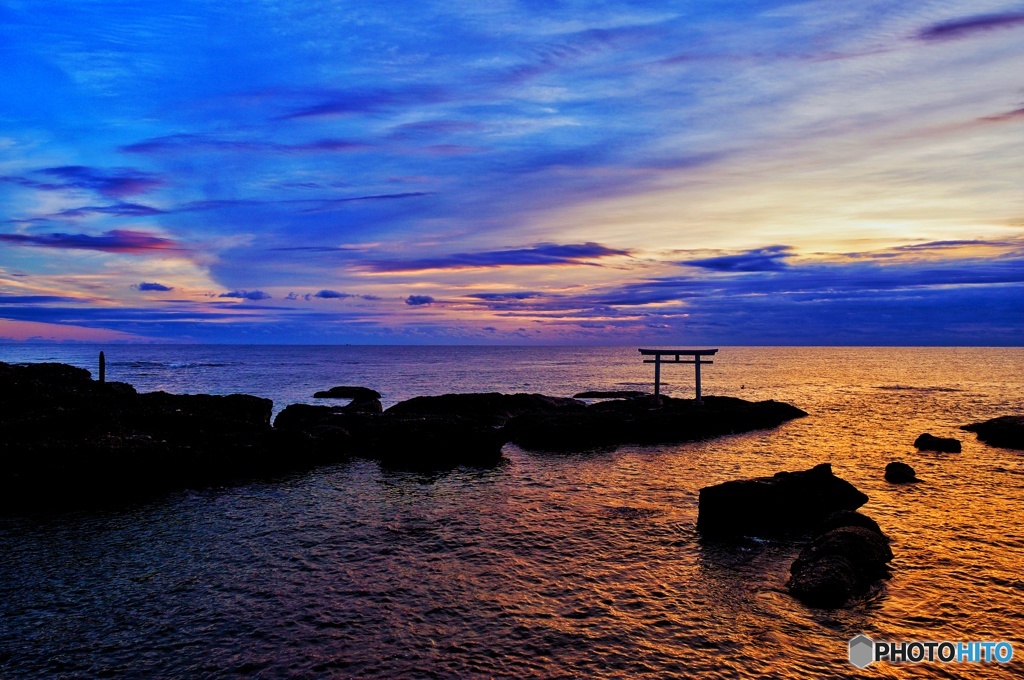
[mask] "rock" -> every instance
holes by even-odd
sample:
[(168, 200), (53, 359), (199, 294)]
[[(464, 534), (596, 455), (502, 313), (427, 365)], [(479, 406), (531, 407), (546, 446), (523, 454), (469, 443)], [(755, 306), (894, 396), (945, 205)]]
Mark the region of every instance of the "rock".
[(703, 405), (698, 405), (693, 400), (662, 397), (660, 406), (651, 395), (629, 399), (604, 401), (585, 406), (578, 402), (571, 408), (523, 414), (509, 422), (510, 440), (525, 449), (552, 452), (574, 452), (616, 447), (625, 444), (643, 445), (687, 442), (763, 428), (775, 427), (789, 420), (807, 415), (803, 411), (785, 403), (773, 401), (752, 402), (729, 397), (705, 396)]
[(1024, 415), (1016, 416), (1003, 416), (984, 421), (962, 426), (961, 429), (977, 433), (979, 440), (996, 447), (1020, 450), (1024, 450)]
[(879, 531), (859, 526), (843, 526), (825, 532), (814, 538), (801, 552), (791, 566), (787, 587), (792, 595), (811, 607), (836, 608), (845, 605), (852, 597), (864, 595), (876, 581), (889, 575), (888, 562), (894, 558), (887, 537)]
[(346, 413), (354, 414), (377, 415), (383, 413), (383, 408), (380, 399), (361, 399), (354, 400), (343, 408)]
[(314, 398), (348, 399), (361, 400), (379, 400), (382, 396), (379, 392), (365, 387), (357, 386), (336, 386), (324, 391), (319, 391), (314, 394)]
[(354, 455), (375, 459), (390, 467), (418, 470), (431, 470), (446, 469), (458, 466), (489, 467), (502, 461), (502, 448), (507, 439), (502, 429), (481, 423), (478, 419), (455, 416), (406, 417), (385, 412), (382, 416), (353, 418), (348, 424), (352, 437), (352, 451)]
[(463, 393), (415, 397), (392, 406), (385, 413), (392, 416), (411, 417), (433, 417), (454, 416), (492, 425), (503, 425), (514, 417), (532, 414), (551, 414), (560, 416), (567, 413), (584, 411), (586, 407), (583, 403), (574, 399), (547, 396), (540, 394)]
[(140, 395), (127, 383), (91, 381), (89, 371), (59, 364), (36, 364), (23, 366), (0, 364), (0, 504), (10, 507), (33, 506), (47, 508), (147, 496), (183, 486), (218, 484), (235, 479), (282, 471), (304, 460), (301, 448), (282, 455), (270, 426), (272, 401), (248, 395), (174, 395), (161, 392)]
[(648, 393), (640, 391), (631, 391), (624, 390), (620, 391), (585, 391), (573, 395), (573, 399), (584, 399), (588, 398), (601, 399), (628, 399), (649, 396)]
[(956, 453), (961, 452), (961, 442), (954, 438), (946, 438), (936, 437), (928, 433), (923, 433), (915, 440), (914, 445), (918, 450), (926, 450), (939, 452)]
[(885, 470), (884, 476), (886, 481), (893, 483), (912, 483), (918, 481), (914, 470), (910, 465), (902, 462), (895, 461), (887, 464)]
[(407, 415), (400, 413), (374, 411), (368, 412), (355, 407), (360, 404), (380, 403), (375, 400), (371, 402), (356, 402), (344, 407), (317, 406), (302, 404), (289, 405), (275, 419), (275, 428), (294, 436), (303, 435), (309, 438), (310, 445), (322, 451), (331, 451), (376, 460), (389, 466), (420, 470), (446, 469), (460, 465), (484, 467), (492, 466), (502, 459), (501, 449), (505, 442), (505, 436), (501, 429), (468, 417), (453, 415)]
[(812, 529), (832, 513), (843, 510), (854, 510), (864, 504), (869, 498), (848, 482), (834, 475), (830, 464), (825, 463), (803, 471), (777, 473), (773, 476), (731, 481), (700, 489), (697, 529), (707, 538), (735, 536), (775, 536), (805, 532)]
[(871, 518), (859, 512), (851, 510), (842, 510), (833, 513), (826, 517), (815, 529), (814, 535), (820, 535), (837, 528), (846, 527), (858, 527), (867, 529), (876, 533), (884, 537), (887, 543), (889, 540), (882, 531), (878, 524)]

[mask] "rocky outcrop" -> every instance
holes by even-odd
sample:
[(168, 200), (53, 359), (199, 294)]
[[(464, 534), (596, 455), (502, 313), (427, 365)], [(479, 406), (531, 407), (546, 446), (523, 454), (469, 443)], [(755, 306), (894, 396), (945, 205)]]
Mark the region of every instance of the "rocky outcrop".
[(271, 401), (247, 395), (174, 395), (161, 392), (139, 395), (129, 384), (93, 382), (88, 371), (68, 366), (40, 364), (21, 366), (0, 363), (0, 504), (31, 505), (76, 504), (83, 501), (132, 497), (190, 485), (218, 484), (227, 480), (286, 469), (302, 452), (290, 459), (280, 455), (270, 425)]
[(803, 533), (816, 527), (832, 513), (845, 510), (854, 510), (864, 504), (869, 498), (848, 482), (834, 475), (830, 464), (824, 463), (807, 470), (792, 472), (778, 472), (774, 476), (732, 481), (700, 489), (697, 528), (706, 539), (733, 536), (757, 536), (768, 537)]
[(936, 437), (928, 433), (923, 433), (915, 440), (914, 445), (918, 450), (922, 450), (951, 453), (961, 453), (961, 442), (954, 438), (948, 438)]
[(598, 391), (592, 390), (578, 393), (572, 396), (576, 399), (626, 399), (643, 397), (648, 396), (648, 393), (640, 391), (618, 390), (620, 391)]
[(830, 517), (822, 526), (814, 537), (802, 550), (791, 566), (787, 587), (792, 595), (809, 606), (825, 608), (842, 607), (853, 598), (864, 596), (879, 579), (889, 577), (888, 563), (893, 559), (888, 538), (869, 517), (853, 512)]
[(586, 410), (586, 406), (578, 400), (560, 397), (554, 397), (533, 393), (502, 394), (503, 393), (466, 393), (416, 397), (399, 403), (386, 410), (387, 415), (409, 418), (428, 417), (432, 418), (457, 417), (497, 426), (503, 425), (515, 417), (529, 415), (549, 415), (557, 417)]
[(357, 386), (336, 386), (324, 391), (319, 391), (314, 394), (314, 398), (347, 399), (351, 399), (359, 401), (376, 400), (380, 399), (382, 395), (376, 391), (365, 387)]
[(906, 483), (913, 483), (918, 481), (914, 469), (909, 465), (905, 463), (897, 461), (893, 461), (886, 465), (884, 475), (885, 480), (891, 483), (901, 484)]
[(1003, 416), (985, 421), (962, 426), (961, 429), (977, 433), (978, 439), (992, 446), (1011, 449), (1024, 450), (1024, 414), (1015, 416)]
[(361, 456), (396, 466), (430, 470), (461, 465), (488, 466), (502, 461), (501, 447), (510, 440), (538, 450), (575, 451), (619, 445), (686, 441), (775, 425), (805, 413), (778, 401), (753, 403), (722, 397), (708, 397), (702, 407), (686, 400), (664, 398), (660, 404), (648, 397), (601, 402), (588, 406), (579, 400), (535, 394), (452, 394), (411, 399), (384, 410), (371, 389), (342, 387), (353, 401), (345, 406), (296, 404), (283, 409), (271, 426), (272, 401), (249, 395), (178, 395), (161, 392), (139, 394), (130, 384), (93, 382), (89, 371), (59, 364), (11, 365), (0, 363), (0, 505), (65, 501), (72, 504), (87, 498), (122, 498), (188, 486), (216, 484)]
[(702, 405), (692, 400), (661, 397), (660, 405), (652, 395), (630, 399), (605, 401), (555, 412), (524, 414), (509, 422), (510, 440), (525, 449), (550, 452), (576, 452), (628, 445), (681, 443), (777, 426), (794, 418), (805, 416), (805, 412), (788, 404), (774, 401), (751, 402), (729, 397), (707, 396)]
[(333, 407), (298, 404), (287, 406), (274, 421), (275, 430), (307, 439), (307, 444), (321, 451), (374, 459), (391, 466), (412, 469), (444, 469), (460, 465), (489, 466), (501, 462), (501, 449), (507, 439), (501, 429), (469, 417), (454, 415), (407, 415), (403, 413), (370, 413), (352, 408), (354, 404), (343, 407)]

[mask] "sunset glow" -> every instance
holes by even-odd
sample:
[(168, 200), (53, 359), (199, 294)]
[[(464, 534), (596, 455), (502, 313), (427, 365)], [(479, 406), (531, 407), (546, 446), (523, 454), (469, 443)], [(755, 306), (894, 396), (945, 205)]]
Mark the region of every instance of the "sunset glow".
[(1015, 2), (721, 2), (649, 3), (423, 2), (401, 8), (363, 2), (71, 3), (46, 1), (0, 7), (4, 75), (0, 84), (0, 336), (6, 338), (266, 343), (389, 343), (1022, 344), (1024, 336), (1024, 7)]

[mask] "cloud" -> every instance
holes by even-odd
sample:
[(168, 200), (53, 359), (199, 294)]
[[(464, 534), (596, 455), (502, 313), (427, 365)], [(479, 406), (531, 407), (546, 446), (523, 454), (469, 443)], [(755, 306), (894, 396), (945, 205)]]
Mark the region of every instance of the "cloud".
[(30, 305), (56, 303), (80, 302), (84, 301), (79, 299), (61, 296), (43, 295), (0, 295), (0, 305)]
[(0, 181), (18, 184), (26, 187), (44, 191), (62, 191), (72, 189), (92, 191), (106, 198), (119, 199), (133, 195), (147, 192), (161, 185), (165, 182), (156, 175), (131, 168), (118, 168), (106, 170), (84, 166), (61, 166), (37, 170), (33, 174), (39, 178), (11, 176), (0, 177)]
[(761, 272), (782, 271), (788, 267), (786, 260), (791, 254), (791, 248), (787, 246), (769, 246), (769, 247), (751, 250), (739, 254), (681, 261), (680, 264), (723, 272)]
[(1001, 14), (976, 15), (934, 24), (920, 31), (918, 35), (920, 39), (934, 41), (956, 39), (970, 36), (977, 33), (989, 31), (996, 29), (1024, 26), (1024, 13), (1005, 13)]
[(429, 136), (476, 132), (483, 127), (481, 123), (475, 121), (461, 120), (424, 120), (401, 124), (392, 128), (388, 136), (397, 139), (417, 138)]
[(298, 154), (325, 152), (344, 152), (364, 150), (370, 148), (369, 144), (350, 140), (334, 138), (326, 138), (297, 143), (283, 143), (254, 140), (240, 140), (222, 139), (204, 135), (188, 134), (179, 134), (151, 138), (119, 147), (121, 152), (136, 154), (168, 154), (212, 151)]
[(324, 289), (312, 294), (313, 297), (324, 299), (341, 299), (354, 297), (352, 294), (340, 292), (332, 290)]
[(236, 290), (223, 293), (217, 297), (224, 298), (236, 298), (255, 301), (270, 299), (272, 296), (264, 291), (256, 290), (251, 291), (241, 290)]
[(123, 217), (141, 217), (165, 214), (165, 211), (142, 204), (132, 203), (118, 203), (107, 206), (86, 206), (64, 210), (54, 214), (50, 217), (65, 218), (74, 218), (94, 214), (104, 214)]
[(92, 250), (119, 253), (142, 253), (167, 250), (182, 249), (176, 242), (170, 239), (154, 236), (148, 233), (130, 230), (111, 230), (99, 236), (83, 234), (54, 233), (33, 235), (19, 234), (0, 234), (0, 241), (15, 245), (50, 248)]
[(511, 266), (598, 265), (590, 260), (616, 256), (629, 256), (632, 251), (611, 248), (592, 242), (578, 244), (540, 244), (528, 248), (470, 253), (458, 253), (440, 257), (408, 260), (390, 260), (372, 261), (366, 264), (371, 270), (381, 272), (405, 272), (438, 269), (456, 270), (478, 268), (493, 268)]
[(435, 302), (434, 298), (428, 295), (411, 295), (405, 299), (405, 304), (412, 306), (417, 306), (428, 305)]
[(483, 293), (471, 294), (466, 297), (487, 301), (518, 301), (535, 298), (543, 297), (545, 294), (538, 292), (514, 292), (512, 293)]
[(137, 290), (144, 292), (150, 291), (153, 292), (168, 292), (173, 290), (173, 288), (156, 282), (143, 282), (137, 285)]
[(373, 113), (386, 109), (401, 108), (424, 104), (440, 103), (450, 98), (450, 94), (442, 88), (429, 86), (415, 85), (404, 88), (384, 89), (350, 90), (342, 92), (325, 90), (317, 102), (296, 108), (289, 112), (278, 117), (278, 120), (292, 120)]

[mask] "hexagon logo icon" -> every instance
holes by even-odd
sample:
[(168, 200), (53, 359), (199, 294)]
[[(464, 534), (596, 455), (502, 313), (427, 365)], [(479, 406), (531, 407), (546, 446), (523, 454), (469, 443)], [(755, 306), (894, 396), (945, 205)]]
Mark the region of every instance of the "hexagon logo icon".
[(849, 662), (858, 668), (862, 669), (873, 663), (873, 650), (874, 644), (872, 640), (863, 634), (859, 635), (849, 640)]

